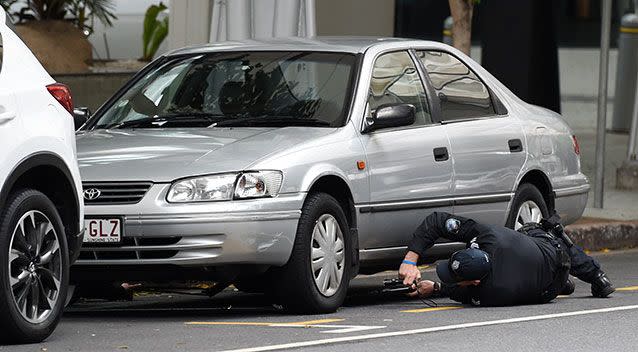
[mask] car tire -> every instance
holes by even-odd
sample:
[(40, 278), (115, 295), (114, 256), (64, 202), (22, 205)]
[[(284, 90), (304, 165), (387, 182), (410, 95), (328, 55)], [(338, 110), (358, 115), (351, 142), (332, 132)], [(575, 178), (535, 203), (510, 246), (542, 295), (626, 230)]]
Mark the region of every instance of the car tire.
[(350, 240), (346, 237), (348, 225), (343, 209), (334, 197), (324, 193), (314, 193), (309, 195), (303, 206), (297, 229), (296, 237), (291, 256), (286, 265), (275, 272), (277, 280), (276, 292), (280, 302), (287, 310), (299, 313), (311, 314), (332, 313), (340, 307), (345, 299), (351, 275), (352, 261)]
[(0, 343), (35, 343), (43, 341), (53, 332), (61, 317), (66, 300), (69, 276), (69, 263), (67, 243), (63, 225), (55, 206), (47, 196), (37, 190), (25, 189), (12, 194), (0, 217), (0, 325), (2, 329), (0, 336)]
[(527, 222), (538, 222), (543, 218), (547, 218), (549, 215), (549, 211), (542, 194), (533, 184), (525, 183), (519, 186), (514, 196), (510, 212), (506, 224), (507, 227), (517, 230), (519, 228)]

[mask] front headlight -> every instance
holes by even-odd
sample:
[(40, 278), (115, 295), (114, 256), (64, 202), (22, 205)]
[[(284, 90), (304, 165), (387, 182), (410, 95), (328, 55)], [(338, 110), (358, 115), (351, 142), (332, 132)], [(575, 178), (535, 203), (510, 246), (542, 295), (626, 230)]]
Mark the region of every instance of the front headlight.
[(181, 180), (173, 184), (170, 189), (167, 196), (167, 201), (172, 203), (209, 201), (230, 200), (233, 196), (235, 182), (237, 179), (237, 174), (225, 174), (205, 176)]
[(282, 173), (278, 171), (262, 171), (258, 172), (249, 172), (240, 174), (235, 189), (235, 198), (241, 198), (270, 197), (277, 195), (280, 189), (282, 181)]
[(281, 171), (258, 171), (252, 172), (211, 175), (192, 178), (177, 181), (171, 186), (167, 195), (167, 201), (171, 203), (203, 202), (208, 201), (219, 201), (235, 199), (255, 198), (262, 197), (272, 197), (277, 195), (280, 189), (283, 177)]

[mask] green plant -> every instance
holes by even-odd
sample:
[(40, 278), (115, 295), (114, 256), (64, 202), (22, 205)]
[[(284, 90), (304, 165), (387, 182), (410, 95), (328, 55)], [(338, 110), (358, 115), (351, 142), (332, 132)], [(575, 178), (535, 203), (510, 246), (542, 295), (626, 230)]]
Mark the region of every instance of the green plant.
[(168, 17), (164, 17), (161, 21), (157, 17), (163, 12), (167, 10), (167, 8), (161, 1), (158, 5), (153, 5), (148, 8), (145, 15), (143, 33), (143, 53), (142, 60), (148, 61), (152, 60), (161, 44), (168, 34), (168, 30), (169, 22)]
[(11, 14), (21, 23), (37, 20), (64, 20), (71, 21), (77, 27), (83, 31), (88, 35), (92, 33), (96, 18), (106, 26), (112, 26), (112, 21), (117, 18), (114, 13), (115, 7), (113, 0), (0, 0), (0, 4), (6, 8), (16, 3), (21, 3), (24, 5), (16, 12)]

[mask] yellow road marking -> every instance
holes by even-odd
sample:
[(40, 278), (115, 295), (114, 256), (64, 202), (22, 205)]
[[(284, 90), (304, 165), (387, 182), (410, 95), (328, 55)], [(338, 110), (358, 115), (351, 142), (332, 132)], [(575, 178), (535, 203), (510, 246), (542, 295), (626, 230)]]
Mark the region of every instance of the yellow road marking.
[(439, 311), (448, 310), (459, 309), (464, 308), (461, 306), (444, 306), (440, 307), (435, 307), (418, 309), (404, 310), (400, 312), (407, 313), (419, 313), (426, 312)]
[(628, 286), (630, 287), (625, 287), (615, 289), (618, 291), (634, 291), (638, 290), (638, 286)]
[(307, 325), (313, 325), (329, 323), (338, 322), (344, 321), (346, 319), (324, 319), (320, 320), (314, 320), (301, 322), (285, 323), (279, 323), (276, 325), (291, 325), (295, 326), (300, 325), (302, 326)]
[(185, 325), (207, 325), (246, 326), (284, 326), (288, 325), (293, 326), (306, 326), (320, 324), (336, 322), (344, 321), (344, 319), (323, 319), (321, 320), (317, 320), (297, 322), (283, 323), (259, 322), (186, 322)]

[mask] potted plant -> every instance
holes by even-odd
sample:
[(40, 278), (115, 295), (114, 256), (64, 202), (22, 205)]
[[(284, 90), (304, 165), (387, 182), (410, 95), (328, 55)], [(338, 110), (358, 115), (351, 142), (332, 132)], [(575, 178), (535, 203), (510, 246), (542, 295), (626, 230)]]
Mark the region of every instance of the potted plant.
[(111, 26), (113, 21), (116, 17), (113, 12), (115, 8), (113, 0), (0, 0), (0, 4), (7, 9), (15, 22), (17, 32), (48, 71), (52, 73), (65, 73), (86, 72), (92, 58), (92, 47), (87, 37), (93, 32), (94, 23), (98, 20), (107, 26)]

